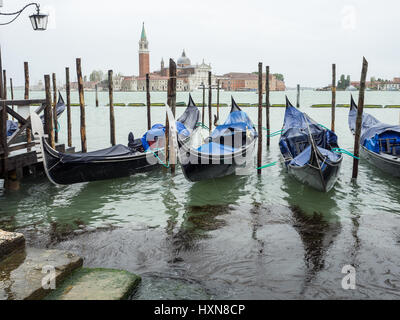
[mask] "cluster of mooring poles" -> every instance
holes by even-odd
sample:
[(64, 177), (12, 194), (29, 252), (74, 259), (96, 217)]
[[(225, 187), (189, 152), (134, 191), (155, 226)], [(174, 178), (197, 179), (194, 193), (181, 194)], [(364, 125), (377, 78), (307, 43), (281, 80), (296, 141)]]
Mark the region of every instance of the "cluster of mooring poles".
[[(37, 102), (42, 106), (35, 112), (39, 113), (44, 110), (44, 130), (50, 144), (53, 148), (57, 148), (58, 139), (57, 104), (57, 93), (56, 74), (52, 73), (52, 92), (51, 88), (50, 75), (44, 75), (45, 91), (45, 99), (29, 100), (29, 62), (24, 62), (25, 89), (24, 94), (24, 100), (14, 100), (13, 78), (10, 78), (10, 86), (11, 100), (7, 100), (7, 72), (2, 68), (1, 51), (0, 47), (0, 99), (1, 103), (0, 122), (1, 126), (0, 135), (0, 157), (1, 161), (0, 176), (6, 183), (10, 175), (20, 177), (23, 166), (29, 165), (29, 161), (22, 161), (22, 167), (13, 164), (8, 167), (8, 156), (11, 151), (26, 148), (28, 153), (35, 144), (32, 140), (29, 112), (29, 106)], [(365, 58), (363, 59), (358, 105), (354, 145), (354, 154), (352, 178), (356, 180), (358, 173), (360, 138), (365, 89), (365, 84), (368, 64)], [(87, 152), (85, 113), (84, 84), (82, 75), (81, 58), (76, 58), (76, 66), (80, 111), (80, 126), (81, 152)], [(202, 123), (205, 124), (205, 93), (208, 88), (208, 123), (210, 134), (213, 126), (212, 115), (212, 89), (216, 87), (217, 93), (216, 115), (214, 115), (214, 127), (219, 123), (219, 97), (220, 83), (217, 79), (217, 86), (212, 86), (211, 71), (208, 76), (208, 86), (202, 83), (203, 100), (202, 107)], [(262, 65), (261, 61), (258, 65), (258, 130), (259, 134), (257, 160), (257, 173), (261, 174), (263, 125), (262, 121), (263, 95), (263, 80)], [(176, 64), (172, 58), (169, 62), (168, 97), (167, 103), (170, 107), (174, 116), (176, 111)], [(108, 70), (110, 133), (110, 145), (116, 145), (113, 91), (113, 70)], [(70, 85), (70, 68), (65, 67), (66, 88), (67, 130), (67, 146), (72, 149), (72, 137)], [(268, 150), (270, 143), (270, 90), (269, 86), (270, 66), (265, 67), (265, 92), (266, 128), (267, 134), (266, 145)], [(331, 130), (335, 132), (336, 81), (336, 65), (332, 63), (332, 81)], [(171, 161), (171, 172), (175, 173), (176, 156), (174, 152), (170, 155), (169, 145), (170, 139), (168, 118), (166, 118), (165, 155), (165, 161)], [(146, 74), (147, 129), (151, 129), (151, 112), (150, 75)], [(8, 113), (19, 122), (19, 129), (9, 139), (6, 132)], [(27, 143), (11, 146), (16, 140), (17, 136), (21, 135), (22, 131), (26, 132)], [(300, 108), (300, 85), (297, 85), (297, 108)], [(95, 90), (95, 98), (96, 108), (99, 104), (97, 84)], [(13, 108), (16, 104), (19, 108), (17, 113)]]

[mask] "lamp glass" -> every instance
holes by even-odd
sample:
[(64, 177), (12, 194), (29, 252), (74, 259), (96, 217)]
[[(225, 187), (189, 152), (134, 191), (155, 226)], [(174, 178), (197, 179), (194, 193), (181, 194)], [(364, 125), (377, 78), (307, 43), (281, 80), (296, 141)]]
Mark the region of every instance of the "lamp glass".
[(34, 14), (29, 17), (31, 21), (32, 26), (35, 31), (43, 31), (47, 29), (48, 19), (48, 15), (42, 14)]

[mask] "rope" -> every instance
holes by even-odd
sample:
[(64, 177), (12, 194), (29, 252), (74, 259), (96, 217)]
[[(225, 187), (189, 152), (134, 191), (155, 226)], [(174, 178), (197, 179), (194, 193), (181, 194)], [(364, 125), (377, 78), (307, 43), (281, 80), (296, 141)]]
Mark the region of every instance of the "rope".
[(340, 148), (332, 148), (331, 151), (333, 152), (345, 154), (350, 156), (356, 159), (360, 160), (360, 158), (355, 156), (354, 154), (344, 149)]
[(326, 129), (327, 130), (331, 130), (329, 129), (323, 125), (321, 124), (317, 124), (320, 126)]
[[(169, 162), (168, 161), (166, 165), (158, 156), (155, 152), (151, 150), (149, 151), (153, 153), (153, 154), (165, 168), (169, 168), (170, 166)], [(158, 151), (162, 149), (156, 149), (155, 151)]]
[[(282, 129), (280, 130), (279, 130), (268, 135), (267, 136), (267, 137), (271, 137), (281, 134), (284, 130)], [(269, 131), (271, 130), (264, 127), (262, 127), (263, 130)]]
[(206, 129), (209, 129), (207, 126), (200, 122), (197, 122), (196, 125), (197, 128), (199, 126)]
[(256, 168), (257, 170), (273, 166), (277, 164), (277, 161), (270, 163), (260, 167)]
[(58, 133), (60, 130), (60, 124), (57, 120), (57, 128), (54, 128), (54, 131)]

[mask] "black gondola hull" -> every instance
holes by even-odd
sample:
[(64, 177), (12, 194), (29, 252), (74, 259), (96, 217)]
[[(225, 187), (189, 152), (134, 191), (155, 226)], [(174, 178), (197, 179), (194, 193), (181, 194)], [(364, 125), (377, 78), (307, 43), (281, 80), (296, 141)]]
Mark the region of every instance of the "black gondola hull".
[(149, 171), (161, 166), (157, 161), (154, 165), (147, 160), (146, 154), (133, 155), (132, 157), (128, 157), (117, 159), (111, 159), (98, 161), (86, 162), (62, 163), (57, 152), (49, 148), (49, 146), (44, 142), (44, 152), (46, 171), (49, 178), (53, 183), (62, 185), (110, 179), (125, 177), (137, 173)]
[(300, 182), (305, 184), (318, 190), (324, 192), (328, 192), (332, 189), (336, 182), (338, 178), (342, 161), (334, 164), (327, 164), (322, 173), (316, 167), (308, 165), (302, 166), (301, 167), (289, 165), (287, 166), (288, 172), (293, 177)]
[(360, 149), (360, 156), (367, 161), (381, 170), (393, 176), (394, 177), (400, 177), (400, 158), (392, 159), (388, 158), (376, 153), (369, 150), (363, 146), (361, 146)]
[(222, 177), (234, 174), (237, 174), (237, 169), (241, 168), (245, 168), (248, 162), (252, 162), (253, 158), (252, 156), (256, 139), (248, 145), (242, 150), (243, 151), (232, 154), (219, 157), (214, 156), (212, 157), (207, 155), (196, 153), (191, 153), (187, 161), (181, 161), (182, 170), (186, 179), (193, 182)]

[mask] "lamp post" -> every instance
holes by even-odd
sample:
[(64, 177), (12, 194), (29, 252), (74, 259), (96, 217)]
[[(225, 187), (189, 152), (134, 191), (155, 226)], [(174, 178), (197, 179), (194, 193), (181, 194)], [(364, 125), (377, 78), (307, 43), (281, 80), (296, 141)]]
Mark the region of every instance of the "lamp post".
[[(36, 8), (36, 13), (33, 14), (29, 16), (33, 29), (33, 30), (38, 31), (43, 31), (47, 29), (48, 18), (47, 14), (40, 13), (40, 5), (36, 3), (29, 3), (20, 10), (19, 10), (15, 12), (8, 13), (0, 12), (0, 16), (6, 16), (11, 18), (11, 20), (7, 22), (3, 23), (0, 23), (0, 26), (2, 26), (10, 24), (16, 20), (21, 14), (25, 9), (31, 6), (35, 6)], [(0, 4), (2, 4), (2, 1), (0, 0)]]

